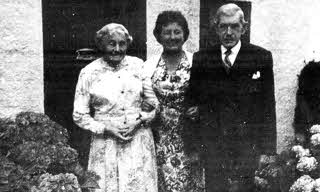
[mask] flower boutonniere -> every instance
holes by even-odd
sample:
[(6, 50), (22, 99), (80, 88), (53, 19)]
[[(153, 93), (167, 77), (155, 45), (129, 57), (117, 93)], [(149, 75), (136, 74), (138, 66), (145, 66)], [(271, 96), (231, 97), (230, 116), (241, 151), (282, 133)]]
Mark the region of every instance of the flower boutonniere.
[(259, 79), (260, 77), (260, 71), (255, 71), (257, 72), (252, 75), (252, 79)]

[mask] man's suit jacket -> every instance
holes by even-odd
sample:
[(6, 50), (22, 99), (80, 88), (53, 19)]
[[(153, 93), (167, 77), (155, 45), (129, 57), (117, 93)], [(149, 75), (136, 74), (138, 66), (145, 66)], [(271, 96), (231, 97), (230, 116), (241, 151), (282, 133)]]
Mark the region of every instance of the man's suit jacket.
[(274, 92), (273, 62), (271, 52), (255, 45), (242, 43), (240, 50), (232, 67), (227, 69), (221, 58), (221, 53), (220, 44), (216, 45), (209, 49), (200, 51), (194, 54), (191, 72), (190, 85), (188, 96), (190, 106), (199, 106), (200, 120), (200, 127), (193, 131), (200, 134), (201, 141), (206, 153), (207, 159), (217, 159), (217, 156), (224, 155), (228, 155), (221, 158), (223, 162), (224, 158), (247, 159), (247, 163), (252, 164), (253, 158), (261, 154), (266, 154), (275, 153), (276, 149), (275, 103)]

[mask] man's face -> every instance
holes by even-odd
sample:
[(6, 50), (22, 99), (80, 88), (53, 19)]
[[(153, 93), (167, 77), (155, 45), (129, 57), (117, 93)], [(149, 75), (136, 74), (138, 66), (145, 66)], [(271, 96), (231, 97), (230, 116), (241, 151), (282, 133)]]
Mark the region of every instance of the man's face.
[(221, 15), (220, 18), (219, 22), (216, 28), (216, 33), (218, 34), (220, 42), (221, 42), (224, 47), (228, 49), (234, 47), (240, 39), (242, 34), (246, 33), (243, 25), (240, 21), (240, 18), (238, 14), (235, 14), (231, 16)]

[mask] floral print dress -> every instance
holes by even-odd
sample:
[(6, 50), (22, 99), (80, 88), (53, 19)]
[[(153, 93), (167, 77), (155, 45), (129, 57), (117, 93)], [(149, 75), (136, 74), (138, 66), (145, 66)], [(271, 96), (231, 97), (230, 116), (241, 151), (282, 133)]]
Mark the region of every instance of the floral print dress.
[[(143, 61), (135, 57), (126, 56), (121, 62), (117, 70), (111, 67), (101, 58), (94, 61), (85, 67), (80, 73), (76, 89), (74, 107), (73, 118), (76, 124), (85, 129), (90, 130), (93, 134), (90, 149), (88, 169), (96, 172), (101, 178), (99, 182), (100, 189), (96, 189), (95, 192), (157, 192), (157, 176), (156, 159), (154, 141), (151, 129), (147, 126), (142, 126), (137, 129), (133, 135), (132, 140), (126, 141), (122, 141), (109, 134), (104, 133), (105, 127), (110, 126), (117, 128), (123, 127), (126, 123), (130, 125), (135, 124), (138, 118), (151, 119), (155, 112), (148, 113), (141, 110), (141, 93), (142, 91), (141, 68)], [(94, 115), (90, 116), (90, 108), (94, 109)]]
[(189, 83), (191, 65), (188, 61), (186, 56), (184, 56), (174, 73), (168, 74), (165, 62), (161, 57), (153, 75), (151, 78), (153, 90), (159, 102), (159, 119), (160, 123), (157, 124), (155, 130), (157, 133), (158, 138), (156, 142), (156, 147), (158, 170), (158, 183), (160, 192), (197, 192), (204, 191), (204, 187), (203, 170), (199, 163), (195, 163), (189, 155), (185, 151), (184, 143), (182, 139), (183, 125), (184, 118), (183, 113), (185, 110), (184, 99), (184, 95)]

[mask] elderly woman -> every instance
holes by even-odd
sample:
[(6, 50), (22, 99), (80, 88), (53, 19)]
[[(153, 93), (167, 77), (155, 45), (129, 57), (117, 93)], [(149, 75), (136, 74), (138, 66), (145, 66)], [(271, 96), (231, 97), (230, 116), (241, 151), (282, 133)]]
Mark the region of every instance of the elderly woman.
[[(156, 148), (158, 168), (159, 191), (186, 192), (190, 191), (194, 192), (203, 191), (203, 183), (202, 170), (196, 154), (190, 151), (184, 139), (189, 126), (186, 126), (186, 120), (185, 116), (186, 108), (185, 93), (188, 87), (190, 75), (190, 69), (192, 61), (192, 54), (182, 49), (182, 46), (188, 38), (189, 32), (187, 21), (180, 11), (164, 11), (158, 15), (154, 31), (153, 32), (157, 40), (163, 47), (163, 52), (147, 60), (144, 65), (145, 69), (144, 75), (146, 75), (145, 84), (151, 86), (159, 103), (157, 108), (159, 113), (158, 123), (154, 123), (156, 127), (153, 127), (157, 136), (156, 141)], [(153, 100), (149, 97), (148, 101)]]
[(76, 88), (73, 116), (74, 122), (79, 126), (84, 129), (90, 130), (93, 134), (90, 150), (89, 158), (88, 169), (96, 172), (101, 178), (99, 182), (100, 189), (96, 192), (157, 192), (157, 177), (155, 155), (154, 142), (152, 132), (145, 124), (152, 119), (155, 113), (153, 109), (147, 112), (141, 110), (141, 104), (142, 100), (141, 95), (142, 90), (141, 69), (143, 61), (138, 58), (126, 55), (127, 48), (132, 41), (132, 38), (125, 27), (119, 24), (112, 23), (105, 26), (96, 33), (96, 42), (98, 47), (104, 54), (102, 57), (94, 61), (81, 70)]

